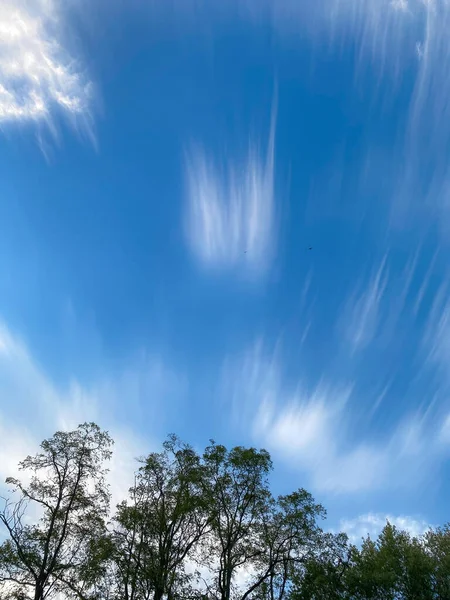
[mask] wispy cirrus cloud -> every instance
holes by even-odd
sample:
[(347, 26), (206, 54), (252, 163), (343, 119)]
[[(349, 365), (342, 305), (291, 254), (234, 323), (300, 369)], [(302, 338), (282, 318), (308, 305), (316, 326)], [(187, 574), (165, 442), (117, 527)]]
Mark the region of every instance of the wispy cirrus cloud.
[(385, 255), (381, 261), (377, 269), (371, 276), (367, 285), (353, 294), (348, 304), (345, 313), (345, 318), (346, 322), (345, 326), (347, 337), (354, 350), (358, 350), (369, 344), (373, 338), (379, 331), (379, 322), (381, 315), (381, 304), (386, 288), (388, 276), (386, 270), (386, 264), (387, 256)]
[[(450, 23), (450, 4), (445, 0), (329, 0), (318, 9), (316, 14), (320, 14), (322, 23), (327, 23), (327, 30), (321, 29), (319, 35), (328, 35), (333, 44), (338, 43), (352, 45), (356, 44), (358, 59), (361, 68), (356, 73), (364, 73), (368, 64), (378, 69), (377, 81), (380, 100), (385, 107), (396, 100), (395, 86), (402, 86), (405, 99), (405, 121), (398, 120), (400, 127), (389, 152), (394, 166), (392, 192), (389, 196), (390, 208), (397, 224), (401, 228), (417, 224), (423, 229), (422, 215), (426, 214), (433, 219), (443, 210), (448, 211), (448, 194), (450, 177), (445, 155), (450, 137), (449, 108), (446, 99), (450, 90), (447, 74), (450, 64), (450, 40), (448, 34)], [(448, 233), (447, 220), (440, 220), (440, 226)], [(380, 166), (373, 164), (374, 174)], [(394, 81), (394, 86), (385, 84)]]
[(436, 289), (436, 281), (441, 281), (446, 278), (438, 261), (439, 253), (439, 245), (435, 250), (429, 247), (423, 248), (420, 242), (411, 254), (405, 258), (398, 250), (388, 249), (381, 258), (373, 261), (369, 268), (364, 268), (355, 278), (355, 284), (348, 297), (343, 301), (341, 314), (338, 315), (336, 333), (342, 338), (341, 343), (343, 348), (350, 348), (356, 357), (361, 357), (363, 350), (376, 348), (395, 351), (414, 337), (416, 341), (418, 354), (425, 348), (425, 355), (431, 353), (435, 354), (438, 345), (442, 346), (442, 333), (445, 323), (445, 311), (443, 311), (448, 295), (448, 287), (444, 281)]
[[(358, 493), (396, 487), (403, 488), (418, 485), (427, 475), (427, 467), (441, 463), (449, 448), (443, 437), (435, 438), (436, 423), (429, 420), (427, 416), (415, 410), (404, 413), (383, 436), (366, 437), (363, 441), (351, 433), (358, 424), (353, 419), (355, 402), (359, 402), (355, 395), (354, 381), (339, 384), (325, 376), (312, 388), (302, 381), (301, 375), (295, 382), (289, 382), (284, 375), (279, 355), (265, 351), (263, 343), (258, 342), (239, 360), (235, 360), (233, 377), (234, 397), (240, 401), (239, 422), (241, 427), (251, 430), (255, 441), (262, 444), (291, 467), (307, 474), (313, 488), (321, 492), (344, 493)], [(230, 365), (226, 374), (231, 375)]]
[[(317, 36), (328, 38), (331, 46), (341, 49), (347, 41), (355, 46), (357, 66), (368, 60), (379, 66), (379, 74), (390, 74), (396, 81), (403, 77), (405, 63), (418, 59), (417, 47), (423, 40), (422, 33), (429, 12), (433, 7), (434, 1), (412, 0), (326, 0), (318, 4), (304, 4), (289, 0), (285, 0), (275, 3), (268, 1), (272, 7), (271, 14), (274, 24), (282, 34)], [(247, 0), (247, 4), (251, 6), (255, 0)], [(360, 74), (357, 68), (356, 77)]]
[(71, 120), (73, 124), (84, 129), (86, 133), (92, 135), (92, 118), (91, 113), (93, 94), (92, 83), (66, 45), (61, 13), (62, 5), (56, 0), (4, 0), (0, 6), (0, 125), (10, 123), (44, 122), (51, 127), (57, 110)]
[(448, 372), (448, 367), (450, 359), (450, 297), (447, 285), (445, 281), (438, 288), (433, 298), (425, 320), (421, 346), (424, 358), (423, 363), (425, 368), (433, 373), (435, 384), (435, 390), (429, 401), (428, 411), (437, 410), (441, 416), (441, 423), (437, 431), (437, 436), (440, 441), (446, 444), (450, 444), (450, 416), (447, 399), (450, 389), (450, 378)]
[[(335, 302), (329, 321), (323, 326), (323, 314), (315, 308), (308, 316), (311, 335), (301, 347), (283, 346), (302, 332), (301, 319), (297, 330), (283, 342), (268, 346), (262, 338), (241, 354), (231, 356), (224, 362), (223, 395), (231, 405), (231, 416), (235, 426), (251, 432), (257, 442), (264, 445), (287, 464), (308, 474), (315, 489), (327, 492), (351, 493), (417, 486), (443, 465), (450, 448), (448, 394), (450, 381), (447, 373), (450, 356), (450, 313), (446, 261), (441, 261), (430, 236), (408, 256), (391, 246), (369, 266), (363, 263), (361, 274), (355, 273), (350, 284), (339, 289), (343, 302)], [(308, 279), (306, 289), (315, 295), (317, 283)]]
[(275, 159), (275, 132), (276, 108), (272, 112), (272, 117), (268, 145), (265, 153), (259, 145), (252, 141), (247, 156), (241, 160), (222, 161), (210, 155), (201, 147), (193, 147), (188, 153), (186, 161), (187, 196), (187, 208), (185, 218), (187, 240), (192, 250), (203, 265), (216, 269), (229, 268), (237, 268), (255, 274), (262, 274), (270, 264), (276, 235), (276, 214), (274, 181)]
[(280, 35), (310, 39), (319, 36), (330, 43), (325, 47), (341, 50), (347, 40), (355, 46), (357, 62), (361, 63), (368, 59), (377, 64), (383, 73), (390, 72), (397, 79), (401, 79), (405, 60), (417, 60), (418, 48), (424, 43), (422, 34), (428, 15), (435, 5), (446, 5), (446, 0), (342, 0), (325, 0), (319, 3), (305, 3), (294, 0), (231, 0), (216, 3), (213, 8), (204, 0), (185, 0), (174, 3), (184, 19), (189, 15), (202, 15), (214, 19), (232, 15), (259, 25), (271, 24)]
[[(398, 129), (384, 148), (369, 145), (363, 149), (361, 169), (371, 193), (376, 186), (380, 187), (381, 204), (391, 213), (392, 221), (385, 224), (388, 230), (394, 222), (401, 227), (410, 226), (423, 228), (423, 221), (416, 218), (425, 214), (432, 218), (449, 207), (450, 174), (446, 160), (450, 129), (449, 108), (446, 100), (450, 89), (447, 75), (450, 63), (450, 6), (447, 0), (327, 0), (317, 3), (300, 2), (293, 0), (230, 0), (216, 3), (212, 9), (208, 2), (175, 2), (176, 11), (171, 4), (171, 17), (179, 18), (195, 27), (205, 19), (213, 23), (228, 15), (262, 27), (272, 26), (281, 40), (297, 38), (311, 42), (312, 64), (319, 72), (324, 52), (329, 51), (334, 57), (345, 54), (345, 62), (351, 57), (357, 95), (366, 95), (368, 110), (367, 119), (394, 118)], [(205, 215), (204, 229), (211, 233), (206, 249), (197, 251), (203, 256), (215, 256), (215, 262), (223, 261), (223, 237), (217, 234), (217, 223), (227, 220), (221, 210), (213, 210), (219, 203), (211, 201), (209, 211), (198, 210)], [(204, 152), (198, 152), (197, 170), (205, 173), (204, 182), (225, 180), (214, 162), (209, 162)], [(338, 174), (344, 182), (350, 180), (355, 184), (355, 165), (347, 172), (345, 168)], [(390, 113), (402, 97), (402, 115)], [(217, 189), (216, 185), (204, 185), (212, 198)], [(439, 222), (448, 234), (448, 218)], [(357, 209), (363, 212), (361, 199)], [(211, 242), (213, 230), (216, 243)]]
[[(404, 101), (401, 118), (397, 118), (399, 128), (387, 152), (393, 171), (390, 175), (379, 161), (374, 148), (367, 148), (367, 175), (372, 182), (376, 182), (381, 169), (392, 188), (388, 195), (388, 206), (398, 226), (403, 227), (418, 224), (423, 229), (423, 221), (416, 218), (427, 214), (433, 218), (443, 210), (448, 214), (449, 202), (450, 173), (446, 159), (450, 134), (448, 97), (450, 87), (447, 75), (450, 65), (450, 3), (446, 0), (325, 0), (319, 3), (305, 3), (286, 0), (275, 2), (268, 1), (269, 10), (264, 12), (282, 38), (307, 38), (323, 51), (326, 47), (334, 56), (346, 50), (350, 51), (354, 61), (353, 70), (358, 93), (367, 88), (369, 105), (386, 108), (391, 107), (397, 102), (400, 92)], [(246, 10), (239, 13), (245, 17), (254, 19), (255, 0), (245, 0)], [(448, 239), (448, 218), (439, 221)], [(372, 73), (370, 84), (366, 85), (368, 72)], [(366, 80), (366, 84), (360, 85), (360, 79)]]

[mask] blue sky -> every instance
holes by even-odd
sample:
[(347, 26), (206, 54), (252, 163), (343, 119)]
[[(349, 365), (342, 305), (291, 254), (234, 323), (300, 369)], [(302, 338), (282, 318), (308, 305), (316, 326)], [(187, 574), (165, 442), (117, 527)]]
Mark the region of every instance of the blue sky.
[(111, 478), (116, 499), (126, 490), (132, 457), (155, 448), (172, 430), (200, 448), (212, 437), (223, 443), (264, 445), (274, 455), (274, 491), (306, 487), (328, 508), (330, 528), (344, 527), (353, 536), (379, 528), (387, 516), (414, 531), (448, 520), (450, 425), (449, 169), (447, 160), (450, 137), (448, 68), (450, 64), (450, 7), (445, 0), (323, 0), (315, 5), (289, 0), (101, 2), (38, 0), (5, 1), (0, 10), (0, 360), (2, 479), (37, 442), (57, 429), (92, 418), (111, 431), (117, 440)]

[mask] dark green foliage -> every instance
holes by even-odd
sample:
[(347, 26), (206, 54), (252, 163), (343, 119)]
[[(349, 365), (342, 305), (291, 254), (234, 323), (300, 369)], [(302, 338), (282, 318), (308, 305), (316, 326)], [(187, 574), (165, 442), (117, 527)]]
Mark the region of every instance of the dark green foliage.
[(360, 550), (354, 548), (352, 554), (353, 564), (348, 576), (349, 587), (355, 599), (392, 600), (402, 599), (407, 600), (421, 599), (426, 600), (433, 598), (430, 579), (431, 571), (431, 564), (422, 542), (410, 536), (407, 532), (397, 530), (393, 525), (387, 523), (378, 539), (374, 542), (368, 538), (364, 541)]
[(290, 600), (340, 600), (348, 597), (348, 584), (346, 577), (350, 564), (351, 549), (349, 548), (347, 536), (341, 533), (337, 535), (326, 533), (321, 538), (302, 564), (297, 567), (292, 574), (292, 585), (291, 592), (288, 596)]

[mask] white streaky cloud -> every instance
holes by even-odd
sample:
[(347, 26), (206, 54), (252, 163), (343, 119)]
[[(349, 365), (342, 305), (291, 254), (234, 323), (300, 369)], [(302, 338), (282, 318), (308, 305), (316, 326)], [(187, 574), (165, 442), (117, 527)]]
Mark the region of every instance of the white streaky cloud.
[[(271, 24), (282, 39), (287, 37), (308, 39), (314, 42), (319, 38), (321, 48), (327, 48), (334, 54), (341, 52), (348, 41), (356, 50), (356, 77), (364, 71), (364, 62), (370, 61), (379, 79), (384, 75), (388, 75), (394, 84), (400, 81), (405, 73), (405, 65), (412, 66), (417, 60), (417, 46), (421, 41), (419, 35), (424, 26), (428, 12), (433, 4), (422, 0), (324, 0), (318, 3), (302, 2), (295, 0), (229, 0), (219, 4), (220, 10), (209, 12), (212, 18), (220, 18), (228, 11), (232, 14), (255, 24)], [(177, 2), (177, 8), (184, 20), (198, 12), (205, 13), (208, 3), (195, 0), (184, 0)], [(444, 5), (447, 0), (436, 0)]]
[(382, 404), (386, 397), (392, 384), (392, 378), (382, 389), (380, 393), (378, 394), (377, 395), (374, 401), (370, 410), (369, 415), (371, 418), (376, 413)]
[[(9, 476), (25, 477), (18, 469), (18, 463), (28, 455), (36, 453), (42, 440), (52, 435), (57, 430), (72, 430), (84, 421), (94, 421), (109, 431), (115, 441), (108, 479), (111, 489), (113, 506), (125, 498), (132, 483), (137, 464), (134, 459), (156, 449), (155, 441), (150, 434), (148, 440), (143, 440), (137, 432), (128, 430), (125, 423), (114, 415), (118, 405), (116, 394), (122, 394), (121, 400), (125, 399), (134, 410), (144, 398), (172, 388), (170, 382), (162, 386), (163, 374), (172, 378), (172, 371), (162, 368), (160, 361), (155, 368), (156, 377), (149, 362), (140, 363), (133, 374), (131, 368), (124, 374), (120, 373), (108, 380), (84, 388), (75, 378), (64, 390), (57, 386), (39, 365), (25, 344), (4, 325), (0, 325), (0, 389), (4, 400), (0, 412), (0, 494), (5, 491), (4, 480)], [(142, 369), (149, 372), (142, 373)]]
[[(327, 383), (325, 375), (313, 389), (299, 381), (288, 384), (284, 379), (278, 353), (271, 354), (264, 351), (263, 344), (259, 342), (239, 361), (228, 364), (225, 370), (228, 380), (233, 382), (225, 387), (234, 404), (234, 419), (243, 429), (251, 431), (255, 442), (262, 445), (291, 468), (306, 473), (312, 488), (320, 492), (343, 493), (358, 493), (396, 487), (409, 488), (419, 484), (429, 471), (427, 467), (443, 459), (446, 447), (442, 439), (435, 441), (435, 423), (431, 423), (429, 417), (418, 413), (407, 414), (380, 438), (363, 441), (357, 439), (351, 444), (350, 429), (354, 431), (353, 410), (355, 400), (352, 382), (337, 384)], [(368, 419), (373, 417), (369, 411)], [(229, 365), (234, 364), (234, 370)]]
[[(282, 449), (284, 453), (299, 458), (306, 466), (312, 462), (321, 463), (326, 457), (335, 452), (336, 439), (334, 440), (332, 422), (336, 417), (335, 410), (326, 404), (324, 396), (325, 391), (315, 390), (310, 398), (306, 398), (301, 394), (297, 393), (281, 411), (271, 402), (264, 401), (259, 407), (254, 424), (255, 433), (263, 433), (271, 447)], [(321, 439), (321, 446), (316, 445), (315, 441)], [(344, 402), (348, 399), (344, 395)]]
[[(450, 91), (447, 73), (450, 66), (450, 40), (448, 34), (450, 23), (450, 4), (445, 0), (422, 1), (422, 25), (417, 47), (417, 73), (410, 102), (404, 146), (404, 176), (399, 179), (398, 199), (394, 205), (400, 212), (400, 225), (404, 227), (405, 217), (425, 213), (439, 218), (438, 223), (444, 242), (448, 240), (449, 228), (448, 224), (450, 179), (450, 172), (446, 158), (446, 151), (450, 137), (450, 110), (446, 99)], [(425, 185), (421, 175), (425, 172), (431, 172), (431, 178)]]
[[(389, 459), (388, 454), (381, 446), (358, 444), (352, 450), (343, 451), (343, 433), (345, 425), (345, 414), (342, 407), (337, 407), (323, 397), (323, 392), (314, 391), (310, 398), (296, 397), (292, 398), (286, 407), (264, 405), (258, 410), (253, 427), (254, 435), (271, 451), (296, 468), (306, 472), (310, 475), (312, 487), (322, 492), (354, 493), (374, 489), (385, 485), (388, 473)], [(333, 390), (328, 393), (333, 397)]]
[(423, 39), (419, 41), (421, 59), (415, 84), (410, 114), (410, 125), (412, 136), (421, 135), (421, 144), (420, 149), (426, 153), (434, 148), (433, 155), (436, 154), (436, 144), (447, 141), (449, 129), (446, 125), (450, 115), (450, 109), (445, 97), (449, 90), (447, 74), (450, 67), (450, 41), (448, 37), (448, 32), (450, 25), (450, 4), (445, 0), (438, 0), (429, 2), (421, 2), (424, 9), (424, 16)]
[(450, 449), (450, 411), (443, 417), (441, 426), (437, 433), (438, 441), (442, 443), (444, 447)]
[[(304, 3), (281, 2), (277, 4), (278, 25), (287, 31), (293, 21), (293, 13), (306, 13), (305, 27), (298, 26), (303, 30), (309, 27), (316, 38), (330, 40), (330, 51), (336, 53), (340, 46), (351, 45), (357, 48), (358, 56), (356, 75), (367, 72), (368, 65), (377, 70), (379, 98), (385, 106), (395, 101), (396, 85), (412, 86), (406, 110), (406, 125), (393, 149), (391, 159), (395, 164), (392, 195), (389, 204), (394, 222), (403, 229), (425, 212), (434, 218), (443, 210), (446, 216), (439, 220), (444, 239), (448, 239), (448, 223), (450, 172), (446, 158), (450, 132), (450, 107), (446, 100), (450, 92), (448, 74), (450, 67), (450, 3), (446, 0), (326, 0), (312, 9), (302, 9), (295, 7)], [(422, 174), (427, 171), (433, 174), (430, 180), (425, 183)]]
[(92, 124), (91, 109), (93, 97), (92, 84), (65, 45), (61, 12), (64, 5), (56, 0), (3, 0), (0, 6), (0, 125), (10, 123), (45, 122), (54, 130), (52, 123), (56, 109), (70, 118), (72, 123), (92, 136)]
[(367, 286), (354, 293), (348, 305), (346, 311), (344, 311), (346, 323), (344, 326), (346, 330), (346, 336), (354, 351), (363, 348), (371, 342), (376, 334), (379, 327), (380, 311), (380, 306), (384, 296), (388, 279), (388, 275), (386, 267), (387, 256), (384, 256), (376, 271), (372, 275)]
[[(220, 384), (222, 389), (221, 397), (224, 404), (231, 405), (231, 417), (235, 424), (239, 425), (242, 421), (252, 419), (259, 404), (270, 406), (276, 399), (273, 395), (274, 390), (278, 390), (281, 384), (277, 367), (276, 350), (270, 360), (262, 360), (264, 353), (264, 341), (260, 339), (255, 342), (251, 348), (237, 359), (226, 358), (224, 365)], [(255, 390), (258, 390), (257, 402), (253, 402)], [(238, 385), (236, 385), (236, 375), (238, 379)], [(241, 402), (244, 397), (246, 402)]]
[[(171, 15), (195, 26), (199, 21), (188, 17), (207, 14), (214, 22), (221, 19), (227, 13), (256, 25), (272, 25), (281, 39), (307, 39), (319, 56), (327, 49), (334, 59), (341, 53), (347, 55), (347, 48), (355, 58), (354, 70), (358, 94), (367, 90), (367, 102), (385, 108), (394, 106), (400, 89), (402, 96), (408, 94), (405, 107), (405, 126), (391, 145), (391, 151), (380, 160), (368, 160), (366, 178), (379, 179), (379, 170), (389, 164), (393, 169), (385, 172), (383, 188), (388, 188), (386, 205), (391, 214), (392, 222), (403, 228), (424, 212), (436, 216), (436, 207), (449, 211), (450, 172), (447, 162), (447, 148), (450, 137), (450, 108), (447, 100), (450, 90), (447, 73), (450, 67), (450, 3), (446, 0), (323, 0), (319, 2), (302, 2), (298, 0), (230, 0), (214, 3), (214, 10), (208, 10), (210, 3), (199, 0), (175, 1), (176, 12), (171, 4)], [(429, 182), (423, 180), (424, 169), (434, 173)], [(220, 211), (210, 209), (211, 221), (217, 221)], [(438, 223), (448, 231), (448, 217)], [(372, 149), (366, 154), (375, 156), (376, 152)], [(367, 80), (367, 72), (372, 73), (369, 84)]]
[[(396, 84), (401, 84), (403, 79), (413, 78), (413, 87), (410, 94), (406, 117), (406, 127), (393, 151), (392, 159), (398, 165), (395, 169), (395, 187), (390, 203), (393, 219), (403, 229), (413, 216), (420, 216), (424, 211), (435, 217), (437, 213), (436, 208), (445, 211), (447, 217), (438, 221), (448, 240), (448, 218), (450, 173), (446, 159), (446, 151), (450, 137), (450, 108), (446, 100), (450, 91), (448, 76), (450, 65), (450, 3), (446, 0), (326, 0), (314, 12), (317, 21), (327, 26), (314, 33), (323, 37), (329, 35), (334, 52), (339, 43), (356, 45), (359, 50), (359, 68), (356, 72), (366, 72), (368, 63), (379, 70), (378, 87), (383, 104), (388, 104), (395, 99)], [(428, 168), (433, 174), (431, 180), (425, 184), (422, 175)]]
[(313, 487), (321, 492), (352, 493), (382, 489), (389, 485), (402, 487), (409, 484), (407, 473), (411, 475), (411, 457), (418, 459), (414, 469), (419, 471), (430, 457), (428, 453), (422, 454), (426, 444), (423, 438), (425, 433), (419, 420), (414, 419), (400, 424), (386, 440), (379, 442), (355, 442), (353, 447), (348, 448), (345, 442), (345, 435), (348, 429), (349, 411), (345, 411), (343, 403), (337, 406), (334, 402), (340, 392), (331, 388), (325, 397), (322, 392), (314, 391), (310, 397), (294, 396), (286, 407), (278, 405), (261, 406), (256, 416), (253, 429), (255, 437), (277, 455), (294, 467), (308, 473)]
[(339, 530), (347, 533), (350, 541), (355, 544), (359, 543), (368, 536), (373, 540), (377, 538), (388, 521), (398, 529), (406, 531), (413, 537), (418, 537), (428, 531), (431, 527), (429, 523), (422, 519), (409, 516), (397, 516), (389, 514), (367, 513), (352, 519), (343, 519), (340, 521)]
[(416, 317), (421, 308), (424, 298), (427, 293), (431, 278), (432, 277), (439, 251), (438, 249), (434, 254), (430, 262), (424, 277), (423, 278), (414, 303), (413, 312)]
[(438, 290), (435, 295), (429, 311), (423, 338), (424, 347), (428, 358), (428, 361), (445, 371), (447, 371), (450, 358), (450, 301), (448, 287), (444, 282)]
[(216, 160), (200, 147), (192, 148), (188, 154), (186, 162), (187, 186), (187, 213), (185, 217), (187, 238), (193, 252), (204, 265), (213, 268), (241, 268), (248, 272), (259, 274), (268, 268), (273, 253), (275, 238), (276, 215), (274, 181), (274, 145), (276, 112), (273, 108), (271, 126), (267, 151), (265, 154), (255, 142), (251, 142), (248, 156), (241, 161), (231, 160), (227, 162), (226, 167), (220, 166), (221, 161)]
[(359, 67), (366, 59), (378, 66), (380, 75), (389, 73), (394, 81), (400, 80), (406, 63), (413, 61), (416, 57), (417, 33), (426, 16), (427, 11), (422, 0), (326, 0), (316, 5), (305, 4), (289, 0), (282, 0), (274, 5), (273, 15), (277, 28), (282, 32), (296, 33), (325, 37), (337, 48), (349, 40), (356, 45)]

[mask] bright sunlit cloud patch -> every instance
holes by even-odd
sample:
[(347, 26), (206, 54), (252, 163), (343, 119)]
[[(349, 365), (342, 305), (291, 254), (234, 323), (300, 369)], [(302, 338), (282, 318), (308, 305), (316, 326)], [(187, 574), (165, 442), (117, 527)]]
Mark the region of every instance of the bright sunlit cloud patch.
[(92, 96), (92, 85), (66, 47), (59, 13), (60, 5), (52, 0), (4, 0), (0, 6), (0, 123), (51, 121), (56, 109), (73, 119), (89, 119)]

